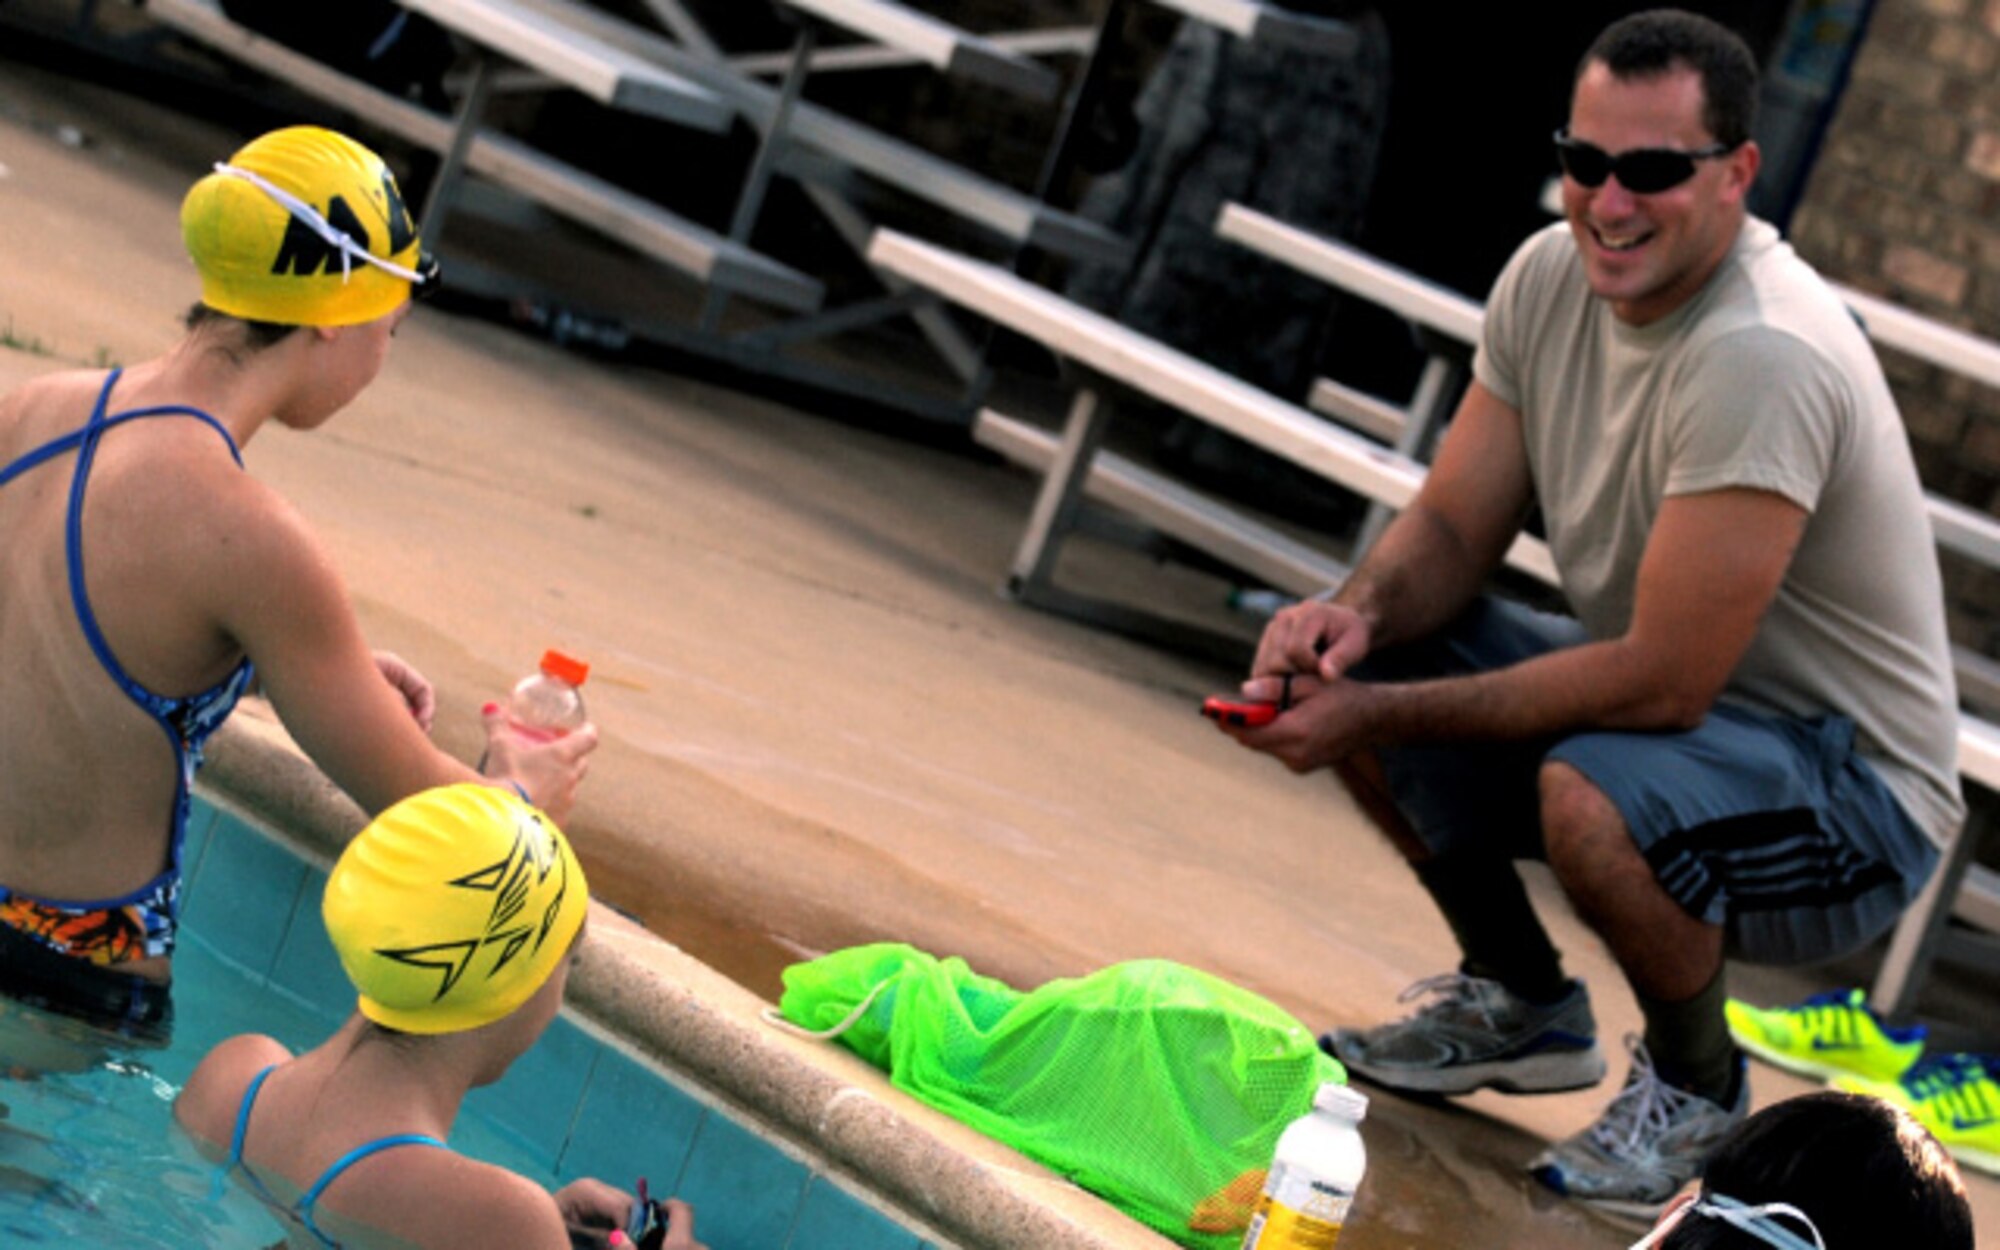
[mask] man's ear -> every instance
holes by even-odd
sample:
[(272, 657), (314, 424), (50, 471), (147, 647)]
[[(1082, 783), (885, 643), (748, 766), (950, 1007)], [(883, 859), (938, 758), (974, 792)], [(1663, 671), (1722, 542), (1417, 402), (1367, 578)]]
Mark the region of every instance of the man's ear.
[(1747, 195), (1761, 164), (1761, 150), (1754, 140), (1746, 140), (1743, 144), (1723, 158), (1726, 162), (1727, 184), (1731, 198), (1739, 201)]

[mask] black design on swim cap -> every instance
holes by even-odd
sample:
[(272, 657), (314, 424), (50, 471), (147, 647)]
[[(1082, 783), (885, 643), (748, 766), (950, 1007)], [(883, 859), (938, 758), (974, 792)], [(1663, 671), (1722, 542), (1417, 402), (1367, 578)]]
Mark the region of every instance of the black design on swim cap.
[[(288, 215), (287, 226), (271, 271), (274, 275), (289, 273), (299, 276), (309, 276), (316, 272), (329, 274), (347, 271), (341, 249), (326, 240), (304, 221)], [(347, 234), (356, 246), (365, 251), (372, 251), (370, 234), (342, 196), (331, 197), (324, 215), (326, 222), (336, 230)]]
[(471, 960), (482, 944), (481, 939), (468, 939), (420, 947), (397, 949), (377, 949), (374, 953), (382, 957), (417, 968), (435, 969), (442, 974), (439, 987), (433, 996), (432, 1002), (440, 1000), (455, 986), (470, 965)]
[(382, 190), (386, 206), (386, 215), (389, 231), (389, 256), (394, 257), (402, 254), (417, 238), (417, 232), (414, 222), (398, 185), (392, 174), (385, 168), (382, 173)]

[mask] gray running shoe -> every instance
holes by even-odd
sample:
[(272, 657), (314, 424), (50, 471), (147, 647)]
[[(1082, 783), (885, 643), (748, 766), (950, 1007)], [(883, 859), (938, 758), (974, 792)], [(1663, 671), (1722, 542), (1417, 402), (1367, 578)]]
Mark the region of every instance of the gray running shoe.
[(1352, 1071), (1374, 1083), (1402, 1091), (1451, 1095), (1469, 1093), (1484, 1086), (1517, 1093), (1559, 1092), (1593, 1086), (1603, 1079), (1607, 1068), (1595, 1041), (1595, 1026), (1583, 983), (1572, 980), (1570, 993), (1555, 1004), (1539, 1006), (1519, 998), (1498, 982), (1451, 973), (1420, 980), (1400, 994), (1399, 1003), (1432, 994), (1432, 1000), (1404, 1020), (1362, 1031), (1338, 1030), (1322, 1038), (1322, 1045)]
[(1748, 1116), (1748, 1080), (1743, 1080), (1734, 1106), (1728, 1108), (1662, 1082), (1637, 1035), (1625, 1038), (1633, 1062), (1625, 1085), (1593, 1126), (1544, 1150), (1529, 1166), (1533, 1176), (1552, 1189), (1610, 1214), (1645, 1222), (1653, 1221), (1670, 1198), (1693, 1177), (1720, 1140)]

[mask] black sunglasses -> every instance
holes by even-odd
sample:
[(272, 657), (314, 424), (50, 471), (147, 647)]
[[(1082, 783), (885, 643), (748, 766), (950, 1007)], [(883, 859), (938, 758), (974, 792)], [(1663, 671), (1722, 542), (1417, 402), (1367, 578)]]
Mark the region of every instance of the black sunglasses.
[(1666, 148), (1633, 149), (1613, 156), (1597, 146), (1568, 137), (1566, 128), (1555, 132), (1554, 139), (1558, 159), (1564, 173), (1583, 187), (1596, 188), (1615, 175), (1623, 188), (1635, 194), (1650, 194), (1667, 191), (1694, 176), (1697, 161), (1724, 156), (1741, 145), (1719, 142), (1692, 151)]

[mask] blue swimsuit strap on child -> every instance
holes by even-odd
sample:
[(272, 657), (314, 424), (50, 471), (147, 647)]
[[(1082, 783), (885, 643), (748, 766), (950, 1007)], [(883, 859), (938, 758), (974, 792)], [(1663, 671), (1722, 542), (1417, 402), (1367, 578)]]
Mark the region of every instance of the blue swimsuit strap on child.
[[(247, 659), (217, 686), (190, 696), (172, 697), (157, 694), (132, 679), (114, 657), (90, 606), (84, 576), (82, 549), (82, 509), (88, 476), (101, 435), (112, 426), (131, 420), (162, 416), (188, 416), (206, 423), (220, 435), (240, 468), (243, 460), (233, 437), (216, 418), (196, 408), (173, 405), (146, 407), (108, 415), (109, 398), (123, 371), (111, 370), (85, 425), (39, 446), (0, 469), (0, 488), (26, 471), (74, 449), (78, 455), (70, 487), (65, 536), (69, 587), (79, 626), (96, 657), (120, 690), (161, 726), (176, 760), (176, 790), (171, 820), (168, 867), (152, 880), (121, 898), (83, 901), (23, 898), (69, 912), (87, 912), (136, 906), (146, 913), (147, 955), (170, 953), (177, 919), (182, 851), (191, 802), (191, 786), (206, 740), (227, 716), (254, 675)], [(0, 884), (0, 900), (15, 896)]]
[(318, 1227), (314, 1215), (317, 1202), (331, 1183), (361, 1160), (388, 1149), (406, 1145), (420, 1145), (448, 1149), (446, 1142), (427, 1134), (393, 1134), (369, 1141), (345, 1153), (325, 1170), (294, 1207), (287, 1208), (275, 1198), (243, 1160), (243, 1150), (251, 1111), (264, 1083), (276, 1065), (267, 1065), (254, 1076), (245, 1091), (236, 1119), (229, 1155), (217, 1174), (218, 1183), (232, 1170), (240, 1170), (267, 1204), (286, 1210), (297, 1217), (303, 1226), (329, 1250), (338, 1250), (339, 1244)]

